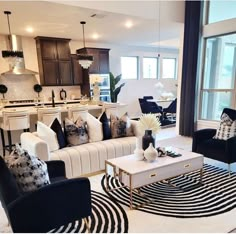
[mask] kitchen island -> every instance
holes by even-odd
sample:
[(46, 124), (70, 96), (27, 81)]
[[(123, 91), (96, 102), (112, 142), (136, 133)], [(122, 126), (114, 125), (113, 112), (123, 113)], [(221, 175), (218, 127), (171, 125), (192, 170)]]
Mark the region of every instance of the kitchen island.
[[(30, 117), (30, 132), (35, 132), (36, 130), (36, 126), (38, 118), (38, 109), (47, 108), (47, 106), (32, 106), (32, 104), (30, 105), (24, 105), (16, 107), (12, 107), (8, 106), (9, 107), (0, 109), (0, 125), (2, 122), (2, 114), (3, 110), (8, 111), (13, 111), (11, 112), (20, 111), (25, 111), (29, 113)], [(88, 110), (88, 112), (96, 117), (98, 117), (100, 114), (102, 110), (102, 106), (96, 105), (92, 105), (66, 104), (61, 104), (61, 105), (57, 103), (56, 105), (57, 107), (59, 106), (61, 110), (62, 120), (63, 121), (67, 116), (68, 118), (68, 107), (73, 106), (77, 106), (86, 107)], [(17, 131), (13, 131), (11, 135), (12, 137), (12, 142), (14, 143), (19, 142), (20, 136), (23, 131), (19, 130), (15, 130)], [(7, 139), (7, 137), (6, 130), (4, 134), (6, 136), (3, 138)], [(2, 149), (2, 145), (0, 142), (0, 149)], [(7, 142), (6, 142), (7, 144), (9, 143)]]
[[(3, 110), (8, 111), (26, 111), (30, 114), (28, 115), (37, 115), (37, 110), (41, 108), (43, 108), (52, 107), (48, 105), (44, 106), (33, 106), (29, 104), (30, 105), (23, 105), (15, 107), (16, 106), (9, 106), (5, 107), (0, 110), (0, 119), (2, 116), (2, 112)], [(101, 112), (102, 110), (102, 106), (91, 104), (93, 105), (80, 105), (78, 106), (85, 107), (88, 109), (88, 112), (97, 117)], [(60, 104), (56, 103), (55, 107), (60, 107), (63, 115), (67, 115), (68, 111), (68, 107), (77, 106), (79, 105), (77, 104)]]

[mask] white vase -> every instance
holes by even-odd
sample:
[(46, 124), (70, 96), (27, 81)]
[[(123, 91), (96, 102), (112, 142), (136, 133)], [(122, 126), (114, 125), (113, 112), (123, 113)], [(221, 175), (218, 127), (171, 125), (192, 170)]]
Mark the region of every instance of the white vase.
[(134, 151), (135, 158), (138, 160), (143, 160), (144, 158), (144, 150), (142, 148), (142, 137), (137, 137), (136, 140), (136, 149)]
[(99, 101), (100, 99), (100, 87), (98, 86), (98, 82), (95, 82), (93, 89), (93, 100), (95, 101)]
[(144, 151), (144, 156), (148, 162), (152, 162), (156, 160), (158, 155), (158, 153), (156, 149), (154, 148), (152, 143), (150, 143), (148, 148)]

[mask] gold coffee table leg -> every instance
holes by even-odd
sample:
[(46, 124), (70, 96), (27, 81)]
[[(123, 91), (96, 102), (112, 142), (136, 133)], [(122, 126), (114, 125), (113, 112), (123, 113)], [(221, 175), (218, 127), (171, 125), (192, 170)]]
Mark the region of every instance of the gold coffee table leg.
[(129, 175), (129, 182), (130, 196), (130, 208), (132, 211), (133, 207), (133, 196), (132, 181), (132, 177), (133, 176)]
[(108, 165), (106, 161), (105, 162), (105, 172), (106, 186), (106, 190), (109, 191), (108, 184), (108, 174), (107, 167)]

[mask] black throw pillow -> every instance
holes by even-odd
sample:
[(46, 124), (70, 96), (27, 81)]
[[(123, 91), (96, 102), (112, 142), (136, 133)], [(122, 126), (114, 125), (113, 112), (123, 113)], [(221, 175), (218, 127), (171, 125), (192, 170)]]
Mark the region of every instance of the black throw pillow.
[(67, 145), (66, 138), (62, 129), (61, 125), (58, 120), (57, 118), (56, 118), (51, 125), (51, 127), (50, 128), (56, 133), (58, 142), (60, 149), (66, 147)]
[(102, 124), (103, 136), (103, 140), (110, 139), (111, 139), (111, 133), (110, 122), (105, 112), (103, 112), (100, 118), (101, 119), (99, 119)]

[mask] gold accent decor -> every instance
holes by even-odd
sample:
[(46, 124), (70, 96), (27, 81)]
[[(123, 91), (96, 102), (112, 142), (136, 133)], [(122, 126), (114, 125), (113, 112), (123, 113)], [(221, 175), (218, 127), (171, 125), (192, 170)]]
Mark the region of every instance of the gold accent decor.
[(155, 173), (150, 175), (149, 174), (149, 178), (151, 178), (157, 176), (157, 174)]

